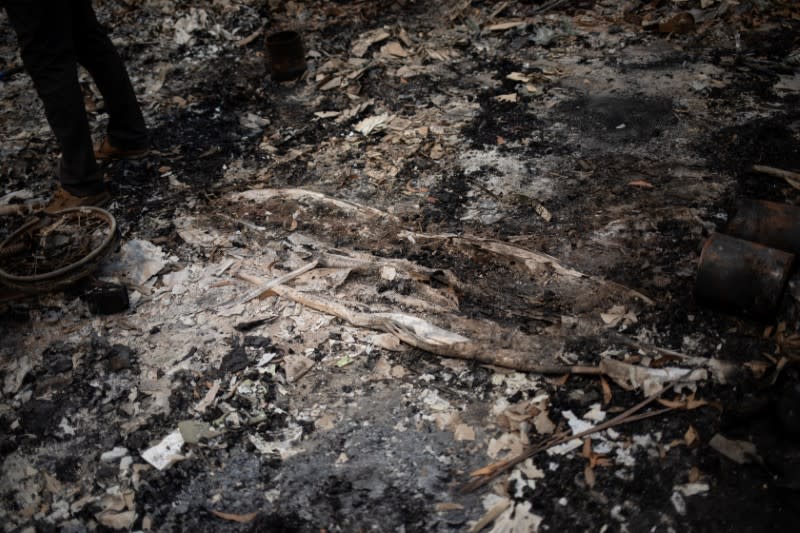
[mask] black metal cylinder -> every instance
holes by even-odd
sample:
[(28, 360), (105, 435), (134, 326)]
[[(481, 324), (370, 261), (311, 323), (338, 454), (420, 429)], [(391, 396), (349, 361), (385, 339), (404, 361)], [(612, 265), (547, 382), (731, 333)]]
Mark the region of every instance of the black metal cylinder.
[(306, 70), (305, 52), (300, 34), (294, 31), (283, 31), (267, 36), (266, 45), (270, 71), (272, 79), (276, 81), (288, 81), (298, 79)]
[(735, 213), (727, 225), (725, 233), (732, 236), (758, 243), (800, 256), (800, 207), (779, 203), (761, 200), (746, 199), (739, 202)]
[(763, 318), (771, 316), (776, 310), (786, 287), (795, 258), (792, 254), (756, 243), (721, 234), (714, 234), (706, 241), (700, 258), (694, 291), (696, 300), (701, 304), (734, 314)]

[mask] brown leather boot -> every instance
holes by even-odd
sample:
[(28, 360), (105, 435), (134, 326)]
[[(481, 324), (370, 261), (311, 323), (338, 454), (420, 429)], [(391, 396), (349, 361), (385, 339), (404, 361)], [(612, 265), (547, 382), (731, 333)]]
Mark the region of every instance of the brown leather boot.
[(89, 206), (102, 207), (108, 204), (111, 198), (111, 194), (107, 190), (93, 195), (85, 196), (77, 196), (72, 194), (60, 187), (55, 192), (49, 203), (43, 209), (44, 212), (50, 214), (67, 209), (76, 207)]
[(146, 156), (149, 151), (147, 148), (143, 148), (127, 150), (113, 146), (106, 136), (101, 143), (94, 148), (94, 155), (96, 160), (101, 161), (105, 161), (119, 159), (138, 159)]

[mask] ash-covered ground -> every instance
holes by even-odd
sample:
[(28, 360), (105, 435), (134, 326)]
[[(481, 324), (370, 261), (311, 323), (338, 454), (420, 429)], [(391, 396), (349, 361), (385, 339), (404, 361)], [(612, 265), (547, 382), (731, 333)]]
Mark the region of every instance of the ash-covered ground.
[[(119, 250), (98, 264), (95, 278), (126, 285), (131, 305), (123, 314), (92, 315), (80, 286), (34, 297), (3, 291), (0, 307), (0, 512), (5, 531), (736, 531), (791, 530), (800, 517), (798, 284), (790, 284), (776, 317), (758, 321), (703, 308), (692, 298), (699, 253), (706, 238), (723, 229), (736, 201), (750, 197), (798, 205), (800, 191), (781, 179), (751, 171), (754, 164), (800, 172), (800, 10), (791, 2), (746, 0), (493, 2), (349, 1), (334, 2), (107, 0), (94, 4), (131, 73), (152, 135), (152, 152), (147, 159), (106, 164), (120, 236)], [(52, 193), (59, 154), (29, 78), (22, 72), (0, 82), (0, 205), (36, 202)], [(577, 433), (623, 413), (676, 376), (681, 379), (644, 411), (672, 408), (658, 416), (621, 425), (537, 453), (473, 491), (462, 490), (476, 470), (516, 457), (560, 432)], [(270, 78), (264, 37), (282, 29), (300, 32), (309, 69), (297, 82), (276, 83)], [(87, 109), (98, 140), (107, 121), (101, 97), (82, 71)], [(0, 14), (0, 70), (20, 63), (5, 14)], [(0, 238), (6, 238), (25, 217), (0, 217)], [(254, 296), (255, 285), (289, 274), (284, 283)]]

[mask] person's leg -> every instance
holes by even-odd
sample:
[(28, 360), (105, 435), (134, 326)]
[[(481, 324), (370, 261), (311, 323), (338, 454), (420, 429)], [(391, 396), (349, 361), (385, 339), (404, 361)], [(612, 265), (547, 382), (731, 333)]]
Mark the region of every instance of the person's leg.
[(82, 65), (89, 71), (103, 97), (106, 109), (109, 115), (108, 136), (112, 146), (125, 150), (133, 150), (146, 148), (148, 143), (146, 126), (125, 66), (114, 46), (97, 19), (90, 0), (67, 0), (73, 9), (74, 45), (78, 61)]
[(88, 196), (104, 191), (102, 175), (94, 157), (92, 142), (82, 94), (77, 78), (77, 62), (72, 40), (71, 10), (67, 1), (22, 0), (5, 0), (5, 7), (11, 24), (17, 34), (24, 66), (31, 77), (38, 94), (44, 105), (46, 117), (61, 148), (60, 178), (62, 187), (69, 193), (79, 196)]

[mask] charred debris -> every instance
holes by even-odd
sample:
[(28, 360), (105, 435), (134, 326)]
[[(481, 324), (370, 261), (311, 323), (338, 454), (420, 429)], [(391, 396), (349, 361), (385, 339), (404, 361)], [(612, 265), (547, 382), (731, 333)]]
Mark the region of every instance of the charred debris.
[[(800, 10), (795, 2), (748, 0), (449, 2), (336, 2), (105, 0), (95, 6), (126, 61), (152, 131), (153, 154), (145, 160), (106, 164), (118, 237), (113, 252), (98, 259), (89, 280), (33, 295), (0, 285), (0, 513), (5, 531), (734, 531), (788, 530), (800, 519), (800, 347), (797, 267), (800, 188)], [(0, 239), (7, 239), (50, 192), (57, 151), (9, 30), (0, 33)], [(102, 99), (83, 73), (87, 107), (98, 133), (106, 121)], [(20, 261), (15, 268), (41, 268), (40, 262)]]

